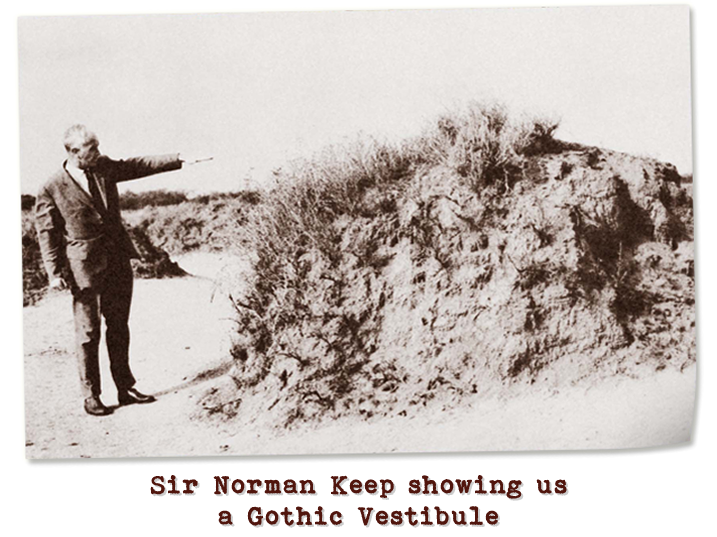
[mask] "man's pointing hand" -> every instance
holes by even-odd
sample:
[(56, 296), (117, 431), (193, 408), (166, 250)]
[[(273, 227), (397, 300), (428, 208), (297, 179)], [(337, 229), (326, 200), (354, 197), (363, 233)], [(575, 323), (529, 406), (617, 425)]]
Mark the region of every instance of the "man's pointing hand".
[(213, 160), (213, 156), (199, 156), (188, 154), (179, 153), (179, 160), (185, 165), (191, 165), (199, 163)]

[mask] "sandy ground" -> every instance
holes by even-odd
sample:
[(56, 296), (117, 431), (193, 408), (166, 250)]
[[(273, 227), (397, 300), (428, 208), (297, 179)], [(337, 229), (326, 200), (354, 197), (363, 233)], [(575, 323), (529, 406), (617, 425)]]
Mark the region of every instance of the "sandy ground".
[[(197, 420), (197, 398), (230, 366), (229, 339), (233, 324), (231, 305), (220, 289), (227, 265), (241, 264), (240, 260), (205, 253), (179, 259), (180, 264), (193, 276), (169, 280), (136, 280), (132, 317), (132, 363), (139, 389), (157, 396), (155, 404), (116, 408), (114, 415), (100, 418), (88, 416), (83, 412), (73, 348), (71, 301), (69, 294), (52, 294), (34, 306), (24, 308), (26, 452), (27, 458), (185, 456), (244, 454), (385, 452), (627, 448), (686, 442), (690, 439), (694, 410), (696, 366), (681, 372), (666, 370), (641, 379), (613, 378), (594, 386), (569, 387), (554, 395), (525, 392), (519, 397), (473, 401), (462, 408), (446, 412), (428, 411), (419, 417), (385, 419), (367, 422), (354, 417), (279, 433), (257, 419), (250, 429), (233, 426), (231, 422)], [(102, 356), (103, 400), (113, 407), (117, 403), (104, 348)]]

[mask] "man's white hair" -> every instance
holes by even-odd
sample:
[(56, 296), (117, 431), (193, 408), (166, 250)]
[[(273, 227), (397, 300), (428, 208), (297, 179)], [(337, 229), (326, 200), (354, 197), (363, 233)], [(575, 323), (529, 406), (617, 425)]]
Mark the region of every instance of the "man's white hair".
[(68, 128), (65, 132), (63, 140), (65, 149), (69, 151), (73, 143), (78, 141), (83, 144), (87, 141), (93, 141), (97, 142), (98, 140), (97, 136), (84, 125), (80, 124), (75, 124)]

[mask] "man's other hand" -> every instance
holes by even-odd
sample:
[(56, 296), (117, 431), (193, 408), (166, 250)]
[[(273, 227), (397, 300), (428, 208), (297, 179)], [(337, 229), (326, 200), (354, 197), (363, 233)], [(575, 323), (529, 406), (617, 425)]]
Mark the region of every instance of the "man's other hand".
[(194, 155), (187, 153), (179, 153), (179, 160), (185, 165), (191, 165), (199, 163), (213, 160), (213, 156), (199, 155)]
[(68, 286), (66, 282), (63, 278), (56, 278), (52, 280), (51, 280), (49, 285), (51, 289), (58, 290), (64, 290), (68, 288)]

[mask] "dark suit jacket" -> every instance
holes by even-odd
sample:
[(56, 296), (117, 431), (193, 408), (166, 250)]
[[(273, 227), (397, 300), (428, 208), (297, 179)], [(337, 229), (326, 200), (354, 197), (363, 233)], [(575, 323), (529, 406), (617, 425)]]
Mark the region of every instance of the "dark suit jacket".
[(137, 252), (121, 221), (117, 183), (179, 168), (182, 164), (177, 154), (116, 160), (101, 156), (93, 170), (107, 207), (106, 212), (97, 211), (90, 195), (67, 172), (64, 166), (45, 183), (38, 193), (35, 208), (35, 224), (44, 265), (50, 279), (62, 277), (71, 278), (70, 283), (80, 288), (92, 287), (100, 282), (111, 256), (139, 257)]

